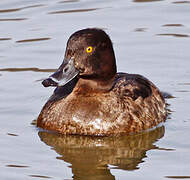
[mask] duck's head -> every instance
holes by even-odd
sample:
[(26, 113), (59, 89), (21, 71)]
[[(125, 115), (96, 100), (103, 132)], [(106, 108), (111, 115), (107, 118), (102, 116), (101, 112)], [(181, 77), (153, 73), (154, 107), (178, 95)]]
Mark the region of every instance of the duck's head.
[(64, 59), (63, 62), (56, 72), (47, 79), (42, 82), (45, 87), (50, 86), (63, 86), (69, 82), (74, 78), (77, 77), (80, 79), (100, 81), (108, 81), (114, 78), (116, 71), (116, 66), (115, 57), (113, 49), (112, 43), (109, 37), (103, 30), (95, 28), (85, 29), (78, 31), (71, 35), (68, 41)]

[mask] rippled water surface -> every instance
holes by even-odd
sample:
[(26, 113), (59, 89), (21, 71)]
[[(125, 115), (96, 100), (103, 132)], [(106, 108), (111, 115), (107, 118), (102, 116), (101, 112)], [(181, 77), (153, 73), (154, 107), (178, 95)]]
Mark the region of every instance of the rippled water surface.
[[(189, 112), (190, 98), (190, 1), (174, 0), (75, 0), (34, 0), (1, 0), (0, 5), (0, 138), (0, 179), (6, 180), (47, 179), (135, 179), (163, 179), (190, 178), (190, 116)], [(154, 130), (131, 136), (99, 138), (72, 136), (63, 136), (46, 132), (40, 132), (32, 123), (37, 117), (42, 107), (52, 92), (52, 88), (43, 88), (39, 80), (45, 78), (59, 66), (62, 60), (67, 39), (75, 31), (87, 27), (96, 27), (103, 28), (110, 36), (113, 42), (117, 60), (118, 71), (142, 74), (150, 79), (163, 91), (171, 93), (173, 97), (167, 100), (171, 114), (165, 123)]]

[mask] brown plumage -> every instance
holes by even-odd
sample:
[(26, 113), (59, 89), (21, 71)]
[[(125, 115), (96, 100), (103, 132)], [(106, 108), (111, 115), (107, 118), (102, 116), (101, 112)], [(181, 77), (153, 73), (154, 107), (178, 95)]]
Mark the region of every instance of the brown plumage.
[(166, 120), (166, 105), (161, 93), (155, 85), (141, 75), (122, 73), (116, 73), (116, 68), (115, 57), (111, 41), (108, 35), (103, 30), (92, 28), (94, 29), (86, 29), (75, 32), (68, 40), (64, 61), (57, 71), (49, 78), (43, 81), (43, 86), (57, 86), (57, 87), (53, 94), (43, 108), (37, 120), (37, 126), (45, 129), (59, 132), (63, 134), (72, 134), (104, 136), (113, 135), (135, 133), (155, 126)]

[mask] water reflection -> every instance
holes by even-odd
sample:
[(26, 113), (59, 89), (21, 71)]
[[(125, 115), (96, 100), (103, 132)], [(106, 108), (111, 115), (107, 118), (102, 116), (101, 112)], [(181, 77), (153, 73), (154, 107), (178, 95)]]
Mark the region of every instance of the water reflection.
[(59, 3), (68, 3), (79, 2), (79, 0), (66, 0), (58, 2)]
[(24, 71), (41, 72), (54, 72), (57, 70), (55, 69), (42, 69), (34, 67), (30, 67), (32, 68), (0, 68), (0, 71), (17, 72)]
[(2, 18), (4, 19), (0, 19), (0, 21), (21, 21), (29, 19), (27, 18)]
[(135, 2), (144, 2), (142, 3), (146, 2), (150, 2), (161, 1), (163, 0), (132, 0)]
[(39, 132), (39, 136), (42, 141), (46, 144), (50, 146), (60, 155), (57, 159), (60, 159), (71, 164), (73, 176), (74, 179), (115, 179), (115, 177), (111, 174), (110, 170), (112, 166), (116, 169), (130, 170), (134, 170), (139, 168), (139, 164), (143, 162), (146, 155), (146, 151), (153, 149), (164, 149), (158, 147), (154, 144), (156, 141), (164, 136), (165, 129), (163, 125), (151, 131), (145, 132), (140, 134), (127, 136), (115, 137), (99, 137), (77, 136), (68, 136), (50, 133), (48, 132)]
[(11, 40), (11, 38), (0, 38), (0, 42), (1, 41)]
[(30, 166), (20, 165), (10, 164), (5, 167), (19, 168), (28, 168)]
[(183, 4), (190, 3), (190, 1), (177, 1), (172, 3), (176, 4)]
[(156, 34), (159, 36), (168, 36), (179, 37), (182, 38), (180, 37), (185, 38), (190, 36), (186, 34), (184, 34), (170, 33), (169, 33), (165, 33), (161, 34)]
[(34, 8), (43, 6), (45, 5), (40, 4), (38, 5), (36, 5), (28, 6), (20, 8), (8, 9), (0, 9), (0, 13), (8, 13), (18, 11), (25, 9)]
[(48, 40), (52, 39), (48, 37), (46, 38), (39, 38), (29, 39), (19, 40), (15, 42), (17, 43), (21, 43), (28, 42), (41, 41)]
[(82, 9), (68, 10), (64, 10), (58, 11), (50, 12), (47, 14), (59, 14), (68, 13), (72, 13), (85, 12), (98, 10), (101, 8), (90, 8), (88, 9)]
[(52, 178), (48, 176), (36, 175), (28, 175), (31, 177), (38, 178), (42, 178), (47, 179)]
[(165, 24), (161, 26), (165, 27), (181, 27), (185, 25), (182, 24)]
[(190, 176), (165, 176), (165, 178), (178, 179), (190, 179)]
[(148, 29), (146, 28), (137, 28), (133, 31), (138, 32), (144, 32)]
[(7, 133), (7, 135), (12, 136), (19, 136), (17, 134), (9, 133)]

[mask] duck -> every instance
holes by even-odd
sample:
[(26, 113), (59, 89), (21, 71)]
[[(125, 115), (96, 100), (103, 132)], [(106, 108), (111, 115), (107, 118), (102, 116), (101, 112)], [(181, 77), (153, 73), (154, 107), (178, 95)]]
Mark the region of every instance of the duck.
[(109, 36), (104, 30), (97, 28), (87, 28), (74, 32), (68, 40), (63, 61), (58, 70), (42, 82), (44, 87), (56, 87), (52, 95), (44, 105), (37, 119), (37, 127), (47, 130), (57, 132), (66, 135), (108, 136), (127, 135), (141, 132), (155, 127), (166, 120), (167, 114), (165, 100), (160, 90), (149, 80), (142, 75), (117, 72), (116, 60), (112, 42)]

